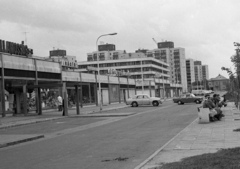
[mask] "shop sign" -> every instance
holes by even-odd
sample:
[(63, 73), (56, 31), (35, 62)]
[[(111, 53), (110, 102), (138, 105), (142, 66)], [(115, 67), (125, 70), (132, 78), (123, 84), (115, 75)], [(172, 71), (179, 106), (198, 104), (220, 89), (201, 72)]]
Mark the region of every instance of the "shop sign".
[(0, 52), (2, 52), (6, 53), (19, 55), (24, 56), (28, 56), (33, 54), (33, 50), (28, 48), (27, 45), (14, 43), (13, 42), (5, 41), (0, 39)]

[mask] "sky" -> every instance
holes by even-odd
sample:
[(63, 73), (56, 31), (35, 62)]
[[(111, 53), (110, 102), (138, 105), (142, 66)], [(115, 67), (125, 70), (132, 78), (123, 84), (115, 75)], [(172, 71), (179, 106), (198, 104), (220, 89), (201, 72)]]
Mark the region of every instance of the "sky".
[(40, 0), (0, 0), (0, 39), (17, 43), (23, 41), (34, 51), (34, 55), (45, 57), (49, 56), (49, 51), (55, 49), (63, 49), (67, 51), (67, 55), (76, 56), (78, 61), (87, 61), (87, 54), (96, 51), (96, 40), (101, 34), (118, 33), (114, 36), (105, 36), (100, 38), (99, 44), (106, 43), (115, 44), (117, 50), (126, 50), (126, 52), (134, 52), (138, 49), (147, 49), (151, 50), (157, 48), (153, 38), (158, 42), (167, 41), (173, 41), (175, 47), (180, 47), (185, 48), (186, 59), (190, 58), (202, 61), (202, 64), (209, 66), (209, 78), (215, 77), (219, 74), (228, 77), (227, 73), (221, 70), (222, 66), (234, 69), (233, 65), (229, 59), (235, 52), (235, 48), (232, 42), (240, 42), (240, 0), (67, 0), (50, 0), (46, 1)]

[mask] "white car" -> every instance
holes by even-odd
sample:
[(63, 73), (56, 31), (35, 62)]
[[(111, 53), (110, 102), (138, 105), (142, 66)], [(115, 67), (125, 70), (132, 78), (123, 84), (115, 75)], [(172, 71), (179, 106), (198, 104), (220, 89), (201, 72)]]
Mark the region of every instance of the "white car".
[(150, 97), (149, 95), (143, 94), (139, 94), (137, 95), (136, 95), (128, 99), (126, 99), (126, 104), (128, 105), (132, 105), (132, 107), (136, 107), (140, 105), (147, 105), (160, 106), (158, 105), (163, 103), (161, 101), (160, 98), (156, 97)]

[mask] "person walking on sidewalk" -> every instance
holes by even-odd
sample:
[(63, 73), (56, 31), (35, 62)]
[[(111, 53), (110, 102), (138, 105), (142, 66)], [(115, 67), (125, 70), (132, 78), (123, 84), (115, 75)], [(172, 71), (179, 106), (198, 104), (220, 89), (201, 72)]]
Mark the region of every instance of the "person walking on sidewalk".
[(57, 97), (58, 101), (58, 111), (62, 111), (63, 107), (62, 109), (63, 100), (61, 96), (60, 95)]

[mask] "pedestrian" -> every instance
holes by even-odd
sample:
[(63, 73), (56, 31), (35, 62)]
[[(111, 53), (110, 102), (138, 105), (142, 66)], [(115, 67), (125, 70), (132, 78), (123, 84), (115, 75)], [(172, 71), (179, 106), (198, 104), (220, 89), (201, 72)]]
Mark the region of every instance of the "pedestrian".
[(58, 101), (58, 111), (62, 111), (62, 107), (63, 101), (62, 97), (60, 95), (57, 97)]

